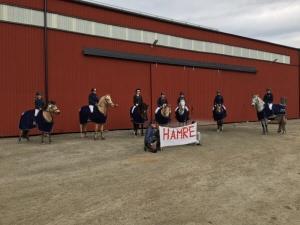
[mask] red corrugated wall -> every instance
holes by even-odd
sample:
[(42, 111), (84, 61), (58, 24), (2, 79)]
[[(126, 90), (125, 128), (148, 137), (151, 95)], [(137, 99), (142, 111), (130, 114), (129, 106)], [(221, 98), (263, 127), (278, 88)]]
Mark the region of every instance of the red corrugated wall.
[(1, 117), (0, 136), (10, 136), (18, 134), (18, 124), (20, 115), (24, 110), (34, 108), (34, 97), (36, 89), (37, 90), (44, 92), (44, 81), (43, 77), (44, 71), (43, 44), (43, 31), (40, 29), (10, 24), (0, 23), (0, 35), (1, 39), (0, 44), (0, 91), (1, 113)]
[[(136, 88), (141, 88), (144, 100), (148, 103), (152, 102), (152, 111), (156, 106), (156, 101), (162, 91), (166, 92), (169, 100), (174, 110), (179, 92), (184, 91), (194, 119), (210, 120), (212, 102), (217, 88), (222, 91), (229, 114), (227, 122), (250, 120), (256, 120), (256, 114), (250, 105), (251, 95), (255, 93), (262, 95), (267, 87), (272, 88), (275, 98), (275, 103), (279, 101), (280, 96), (286, 96), (288, 100), (288, 112), (289, 118), (299, 118), (299, 56), (297, 50), (213, 32), (203, 31), (140, 17), (90, 7), (63, 1), (49, 1), (49, 11), (108, 23), (149, 30), (181, 36), (224, 43), (286, 54), (291, 56), (291, 64), (289, 65), (218, 55), (199, 53), (156, 46), (152, 48), (148, 45), (88, 36), (52, 30), (48, 30), (49, 64), (49, 98), (56, 101), (63, 113), (55, 119), (55, 132), (71, 132), (78, 131), (78, 111), (81, 106), (87, 104), (87, 97), (92, 87), (97, 87), (99, 96), (110, 92), (114, 101), (120, 105), (117, 109), (110, 109), (107, 128), (114, 129), (129, 128), (131, 125), (129, 119), (129, 108), (132, 103), (132, 97)], [(44, 78), (43, 49), (43, 29), (0, 23), (1, 47), (0, 59), (1, 83), (1, 94), (0, 99), (6, 107), (2, 111), (4, 125), (0, 129), (0, 136), (16, 135), (19, 115), (23, 110), (33, 107), (33, 97), (36, 90), (43, 90)], [(83, 56), (82, 51), (84, 47), (101, 48), (115, 51), (193, 60), (256, 67), (258, 72), (254, 74), (172, 66), (134, 62)], [(31, 7), (42, 7), (38, 4)]]
[(0, 3), (12, 5), (24, 7), (28, 8), (37, 9), (43, 9), (44, 7), (44, 0), (0, 0)]

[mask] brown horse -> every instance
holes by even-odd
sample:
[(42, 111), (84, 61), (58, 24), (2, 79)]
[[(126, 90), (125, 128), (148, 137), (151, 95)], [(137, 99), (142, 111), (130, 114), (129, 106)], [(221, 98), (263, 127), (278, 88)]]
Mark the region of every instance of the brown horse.
[(104, 124), (106, 123), (107, 115), (108, 108), (118, 106), (118, 105), (113, 103), (111, 96), (108, 94), (103, 96), (102, 96), (99, 101), (95, 108), (93, 113), (92, 114), (88, 106), (84, 106), (80, 109), (79, 113), (80, 125), (80, 129), (81, 137), (86, 137), (87, 135), (87, 123), (90, 122), (95, 122), (94, 137), (95, 140), (99, 138), (99, 131), (101, 140), (102, 140), (106, 139), (103, 137)]
[(44, 137), (48, 135), (48, 142), (51, 143), (51, 134), (54, 123), (53, 118), (54, 115), (56, 115), (60, 114), (60, 111), (56, 105), (54, 101), (49, 101), (49, 102), (44, 109), (40, 111), (36, 117), (34, 117), (34, 111), (36, 110), (29, 110), (23, 113), (20, 119), (19, 128), (20, 129), (19, 142), (24, 138), (28, 140), (29, 140), (29, 130), (35, 127), (34, 121), (36, 124), (38, 128), (41, 132), (41, 140), (42, 144), (44, 141)]

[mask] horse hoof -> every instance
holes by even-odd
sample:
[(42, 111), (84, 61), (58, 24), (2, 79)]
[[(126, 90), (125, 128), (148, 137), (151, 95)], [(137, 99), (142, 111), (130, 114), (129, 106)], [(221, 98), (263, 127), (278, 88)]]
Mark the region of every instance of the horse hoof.
[(105, 140), (105, 137), (101, 137), (101, 140)]

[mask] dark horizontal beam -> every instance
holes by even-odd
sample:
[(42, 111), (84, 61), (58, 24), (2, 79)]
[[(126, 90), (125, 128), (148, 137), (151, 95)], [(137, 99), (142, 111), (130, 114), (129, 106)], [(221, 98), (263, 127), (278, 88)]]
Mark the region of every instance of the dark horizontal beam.
[(152, 63), (164, 64), (168, 65), (181, 66), (210, 69), (230, 71), (238, 72), (251, 73), (256, 73), (257, 71), (255, 67), (242, 66), (234, 65), (223, 64), (207, 62), (196, 61), (181, 59), (168, 58), (164, 57), (145, 55), (129, 53), (112, 51), (94, 48), (83, 48), (83, 54), (87, 56), (91, 56), (111, 58), (118, 59), (133, 61)]

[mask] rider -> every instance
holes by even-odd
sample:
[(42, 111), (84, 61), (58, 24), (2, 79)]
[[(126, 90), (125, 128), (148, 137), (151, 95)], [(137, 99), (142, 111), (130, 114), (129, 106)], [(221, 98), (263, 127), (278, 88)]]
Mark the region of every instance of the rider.
[(184, 100), (186, 103), (186, 100), (183, 92), (181, 91), (177, 100), (177, 104), (179, 104), (181, 100)]
[(88, 97), (89, 107), (92, 114), (94, 110), (94, 107), (98, 104), (99, 100), (99, 98), (96, 93), (96, 88), (92, 88), (91, 91), (91, 92)]
[(217, 104), (218, 105), (222, 105), (223, 108), (226, 112), (226, 108), (224, 104), (224, 99), (222, 95), (221, 96), (221, 91), (219, 90), (217, 90), (216, 95), (214, 99), (213, 108), (213, 112)]
[(179, 107), (181, 99), (182, 100), (184, 100), (185, 102), (185, 108), (188, 112), (189, 110), (187, 106), (186, 107), (186, 100), (183, 92), (181, 91), (177, 100), (177, 105), (178, 105), (175, 110), (175, 113)]
[(34, 115), (36, 118), (40, 110), (42, 110), (42, 109), (45, 105), (44, 101), (40, 92), (36, 92), (35, 97), (35, 111)]
[(157, 105), (158, 107), (162, 107), (164, 104), (168, 104), (168, 101), (165, 93), (163, 92), (161, 92), (161, 96), (157, 99)]
[(143, 99), (141, 93), (141, 89), (139, 88), (137, 88), (135, 92), (135, 95), (133, 97), (133, 105), (131, 113), (132, 112), (133, 114), (134, 109), (138, 106), (143, 104)]
[(161, 96), (157, 99), (157, 108), (155, 112), (156, 112), (165, 105), (169, 104), (168, 103), (167, 97), (166, 96), (164, 92), (161, 92)]
[(266, 91), (265, 96), (264, 94), (263, 101), (264, 101), (267, 106), (268, 104), (268, 109), (270, 110), (271, 116), (274, 116), (274, 113), (272, 109), (273, 103), (273, 96), (272, 92), (270, 88), (267, 88)]
[(213, 103), (214, 106), (218, 104), (219, 104), (223, 105), (224, 103), (224, 99), (222, 95), (221, 94), (220, 90), (217, 90), (216, 95), (214, 99), (214, 105)]

